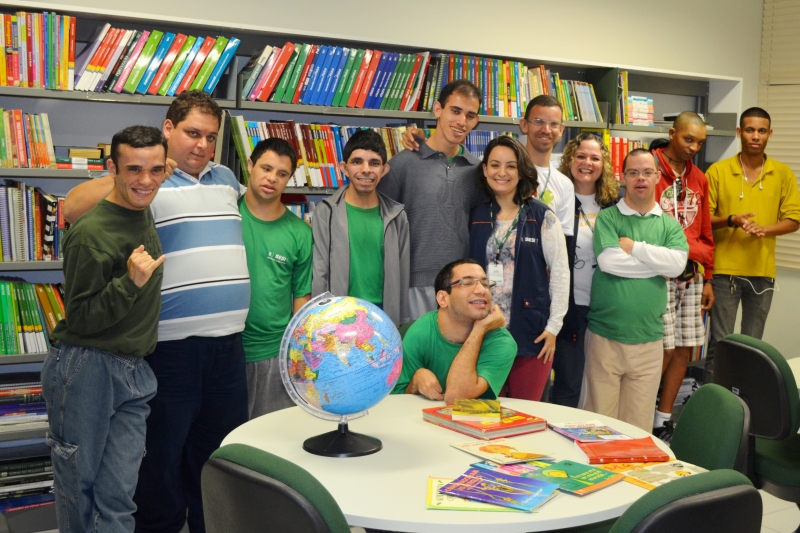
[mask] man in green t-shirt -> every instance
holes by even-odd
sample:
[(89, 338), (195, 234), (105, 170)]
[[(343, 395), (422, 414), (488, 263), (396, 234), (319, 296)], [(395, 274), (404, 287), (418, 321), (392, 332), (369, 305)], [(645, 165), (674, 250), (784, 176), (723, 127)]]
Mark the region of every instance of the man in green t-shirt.
[(662, 339), (664, 331), (662, 316), (667, 310), (667, 289), (664, 277), (674, 278), (684, 270), (689, 248), (681, 226), (673, 217), (664, 216), (655, 199), (655, 188), (659, 178), (654, 156), (644, 149), (630, 151), (622, 165), (627, 195), (614, 206), (603, 211), (597, 216), (594, 233), (594, 248), (598, 266), (593, 276), (586, 339), (586, 360), (583, 395), (586, 410), (620, 419), (648, 431), (652, 431), (652, 415), (660, 380), (663, 357)]
[(328, 291), (337, 296), (352, 296), (366, 300), (382, 308), (396, 326), (408, 322), (408, 295), (410, 264), (410, 254), (408, 220), (403, 205), (378, 192), (376, 188), (381, 179), (388, 171), (386, 148), (381, 136), (373, 130), (360, 130), (353, 134), (345, 145), (340, 170), (350, 179), (350, 184), (342, 188), (329, 198), (323, 199), (315, 209), (312, 222), (314, 239), (312, 295), (316, 296)]
[(496, 398), (505, 382), (517, 352), (517, 344), (505, 327), (505, 320), (498, 306), (492, 304), (491, 288), (495, 283), (488, 280), (482, 267), (473, 259), (463, 259), (449, 263), (437, 275), (434, 283), (438, 310), (425, 314), (415, 321), (405, 334), (403, 341), (404, 357), (401, 375), (393, 390), (394, 394), (420, 394), (432, 400), (444, 400), (449, 406), (457, 398)]
[(312, 240), (311, 229), (281, 203), (281, 195), (296, 168), (297, 158), (292, 146), (283, 139), (270, 138), (257, 143), (248, 162), (250, 177), (247, 192), (239, 202), (239, 210), (242, 217), (242, 230), (247, 259), (252, 296), (242, 338), (245, 351), (249, 417), (253, 418), (294, 405), (283, 385), (277, 356), (284, 331), (293, 313), (298, 311), (311, 298)]

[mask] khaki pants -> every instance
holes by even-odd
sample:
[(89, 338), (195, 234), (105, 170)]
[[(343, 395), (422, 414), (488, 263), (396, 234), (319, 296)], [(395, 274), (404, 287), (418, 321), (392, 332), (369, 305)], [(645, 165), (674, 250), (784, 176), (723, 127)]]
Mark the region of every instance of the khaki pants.
[(621, 420), (636, 426), (648, 432), (652, 431), (654, 407), (660, 381), (663, 358), (662, 340), (638, 344), (626, 344), (610, 340), (587, 330), (585, 347), (586, 355), (583, 390), (584, 409)]

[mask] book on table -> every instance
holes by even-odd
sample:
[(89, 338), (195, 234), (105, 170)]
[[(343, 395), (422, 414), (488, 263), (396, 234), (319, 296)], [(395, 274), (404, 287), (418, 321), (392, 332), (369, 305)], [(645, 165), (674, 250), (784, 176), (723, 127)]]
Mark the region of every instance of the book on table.
[(557, 484), (561, 491), (575, 495), (582, 496), (610, 486), (622, 480), (624, 475), (568, 460), (562, 460), (538, 471), (524, 476), (530, 478)]
[(625, 481), (650, 490), (680, 478), (700, 473), (706, 472), (706, 469), (683, 461), (674, 460), (666, 462), (634, 463), (616, 463), (600, 465), (598, 468), (625, 475)]
[(644, 438), (627, 440), (596, 442), (575, 442), (576, 449), (589, 464), (612, 463), (655, 462), (666, 462), (673, 458), (657, 446), (651, 437)]
[(530, 513), (557, 495), (557, 485), (533, 479), (507, 475), (477, 468), (471, 468), (462, 475), (440, 489), (441, 493), (522, 510)]
[(613, 440), (630, 440), (632, 437), (623, 434), (597, 420), (589, 420), (591, 421), (571, 422), (549, 422), (548, 425), (552, 430), (570, 439), (582, 442), (599, 442)]
[(427, 422), (444, 427), (483, 440), (488, 440), (525, 434), (545, 430), (548, 425), (544, 419), (507, 408), (501, 408), (501, 422), (469, 422), (453, 421), (451, 415), (452, 405), (442, 407), (434, 407), (423, 409), (423, 419)]
[(520, 463), (507, 464), (503, 465), (489, 461), (482, 461), (471, 464), (472, 467), (480, 468), (505, 474), (523, 477), (531, 477), (540, 471), (544, 468), (551, 466), (550, 462), (534, 460)]
[(428, 480), (426, 499), (426, 509), (435, 510), (451, 510), (474, 511), (503, 512), (522, 512), (521, 510), (472, 500), (448, 494), (442, 493), (438, 490), (454, 480), (453, 478), (440, 478), (430, 476)]
[(491, 442), (480, 441), (472, 441), (460, 443), (451, 443), (452, 448), (453, 447), (494, 463), (506, 465), (507, 464), (518, 463), (536, 460), (546, 460), (552, 457), (552, 452), (533, 448), (524, 444), (506, 439), (498, 439)]
[(497, 423), (501, 421), (501, 406), (499, 400), (481, 399), (456, 399), (451, 410), (451, 420), (455, 421), (482, 422), (493, 422)]

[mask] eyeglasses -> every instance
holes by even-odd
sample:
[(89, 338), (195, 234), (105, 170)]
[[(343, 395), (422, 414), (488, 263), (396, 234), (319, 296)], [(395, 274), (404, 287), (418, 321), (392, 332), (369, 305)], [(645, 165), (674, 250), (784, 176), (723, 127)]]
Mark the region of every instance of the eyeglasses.
[(633, 179), (637, 179), (640, 175), (646, 178), (651, 178), (657, 175), (657, 171), (653, 169), (648, 169), (641, 172), (641, 174), (639, 170), (631, 169), (624, 172), (625, 177)]
[(525, 119), (528, 123), (533, 125), (537, 128), (542, 128), (547, 124), (552, 130), (560, 129), (565, 125), (561, 122), (555, 122), (557, 121), (549, 122), (539, 118), (535, 118), (533, 119)]
[(479, 279), (473, 277), (467, 276), (454, 281), (445, 286), (444, 289), (452, 287), (456, 285), (467, 288), (472, 287), (479, 283), (485, 288), (492, 288), (496, 286), (496, 281), (491, 281), (485, 278)]

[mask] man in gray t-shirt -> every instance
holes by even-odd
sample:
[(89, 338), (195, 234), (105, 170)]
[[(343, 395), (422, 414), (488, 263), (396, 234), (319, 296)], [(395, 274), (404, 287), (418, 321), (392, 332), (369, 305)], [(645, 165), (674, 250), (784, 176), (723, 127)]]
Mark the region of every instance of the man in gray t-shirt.
[(458, 80), (443, 86), (438, 102), (434, 103), (433, 111), (437, 119), (436, 130), (430, 139), (420, 143), (419, 151), (403, 150), (389, 161), (390, 171), (378, 184), (378, 191), (392, 199), (404, 204), (409, 221), (411, 252), (411, 267), (409, 297), (409, 313), (412, 320), (436, 309), (434, 279), (443, 266), (453, 261), (467, 256), (469, 251), (469, 212), (483, 197), (479, 184), (480, 160), (466, 150), (463, 143), (468, 134), (479, 122), (478, 114), (482, 98), (480, 90), (468, 80)]

